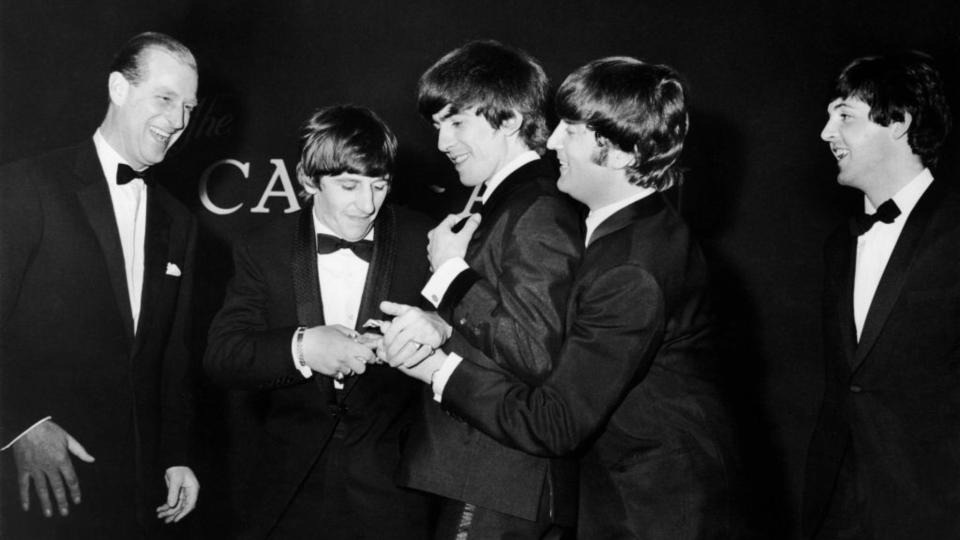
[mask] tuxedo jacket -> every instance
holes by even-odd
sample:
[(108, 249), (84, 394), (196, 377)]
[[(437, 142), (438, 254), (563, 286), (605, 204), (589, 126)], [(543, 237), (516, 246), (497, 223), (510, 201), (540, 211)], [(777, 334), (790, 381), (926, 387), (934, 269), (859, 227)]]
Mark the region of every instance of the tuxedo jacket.
[(536, 455), (578, 455), (581, 459), (578, 538), (637, 538), (658, 539), (731, 537), (733, 452), (728, 418), (716, 385), (719, 368), (712, 346), (710, 306), (707, 297), (707, 271), (704, 259), (690, 237), (688, 229), (660, 194), (653, 194), (613, 214), (596, 229), (577, 272), (566, 312), (566, 337), (553, 372), (541, 385), (530, 385), (483, 356), (468, 356), (454, 371), (442, 395), (442, 406), (508, 446)]
[[(256, 391), (258, 421), (263, 431), (248, 478), (239, 479), (244, 503), (242, 538), (265, 538), (287, 508), (335, 432), (344, 445), (347, 500), (321, 502), (325, 505), (338, 505), (360, 516), (368, 538), (427, 538), (427, 506), (424, 496), (395, 486), (394, 477), (402, 446), (424, 385), (385, 365), (369, 365), (364, 374), (346, 378), (343, 391), (335, 391), (332, 378), (315, 373), (307, 379), (294, 367), (290, 344), (298, 326), (324, 325), (318, 278), (312, 208), (265, 226), (236, 245), (234, 250), (235, 274), (230, 283), (223, 306), (212, 323), (204, 363), (208, 375), (224, 385)], [(387, 205), (382, 207), (374, 224), (374, 251), (365, 282), (357, 323), (357, 331), (368, 318), (383, 319), (378, 303), (385, 300), (417, 305), (420, 291), (429, 275), (425, 241), (432, 222), (420, 215)]]
[[(563, 337), (565, 308), (573, 272), (582, 250), (581, 220), (575, 203), (556, 189), (556, 172), (543, 160), (532, 161), (513, 172), (496, 189), (481, 209), (482, 222), (468, 245), (465, 259), (470, 267), (453, 281), (439, 305), (439, 312), (455, 329), (448, 349), (463, 355), (473, 350), (484, 351), (497, 363), (528, 382), (540, 381), (550, 372)], [(531, 455), (503, 445), (441, 410), (427, 387), (423, 420), (415, 426), (404, 462), (402, 478), (406, 485), (529, 520), (536, 520), (541, 497), (546, 495), (554, 521), (571, 524), (575, 513), (575, 471), (570, 464)]]
[(826, 245), (823, 317), (826, 363), (825, 394), (809, 450), (803, 506), (803, 530), (810, 536), (821, 523), (836, 488), (842, 462), (853, 471), (853, 481), (866, 495), (865, 519), (876, 538), (960, 538), (960, 330), (960, 196), (941, 179), (931, 184), (908, 217), (881, 278), (866, 317), (859, 342), (856, 338), (853, 314), (853, 287), (857, 239), (844, 226), (833, 233)]
[[(84, 500), (56, 525), (82, 537), (135, 538), (156, 526), (155, 508), (165, 500), (164, 472), (167, 467), (192, 463), (188, 454), (195, 402), (194, 385), (198, 372), (187, 349), (196, 224), (190, 213), (160, 186), (147, 187), (144, 278), (138, 328), (134, 333), (121, 244), (108, 187), (92, 141), (6, 166), (0, 172), (0, 393), (0, 439), (4, 444), (47, 415), (82, 444), (97, 461), (90, 465), (73, 458)], [(3, 463), (5, 484), (15, 485), (15, 468), (7, 450)], [(42, 522), (39, 505), (34, 498), (30, 513)], [(20, 520), (18, 507), (2, 521)], [(17, 507), (8, 495), (7, 507)], [(42, 538), (39, 528), (31, 538)]]

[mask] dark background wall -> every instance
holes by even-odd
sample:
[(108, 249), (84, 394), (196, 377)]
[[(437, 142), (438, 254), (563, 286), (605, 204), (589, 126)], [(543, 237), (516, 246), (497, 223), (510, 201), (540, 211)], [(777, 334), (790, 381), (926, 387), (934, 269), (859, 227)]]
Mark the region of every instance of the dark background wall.
[[(712, 262), (723, 331), (723, 351), (746, 453), (751, 530), (756, 538), (794, 538), (803, 459), (821, 388), (818, 320), (821, 241), (858, 198), (835, 186), (835, 164), (819, 137), (831, 82), (841, 68), (855, 56), (904, 48), (919, 48), (936, 56), (946, 77), (952, 106), (959, 110), (960, 10), (954, 1), (665, 2), (435, 1), (157, 1), (17, 2), (2, 0), (0, 7), (0, 163), (89, 138), (105, 112), (107, 65), (112, 54), (132, 33), (155, 29), (177, 36), (195, 51), (201, 67), (201, 104), (188, 131), (163, 166), (167, 186), (198, 214), (205, 233), (199, 331), (217, 306), (230, 271), (229, 244), (240, 233), (288, 210), (291, 202), (281, 193), (284, 176), (294, 181), (297, 127), (315, 107), (342, 101), (366, 105), (380, 112), (401, 139), (400, 172), (392, 198), (440, 217), (463, 196), (453, 171), (435, 151), (433, 130), (415, 112), (415, 85), (421, 72), (446, 51), (472, 38), (495, 38), (536, 55), (556, 83), (580, 64), (600, 56), (624, 54), (674, 66), (688, 78), (692, 103), (692, 129), (684, 159), (690, 173), (679, 197), (682, 210), (699, 234)], [(209, 389), (205, 400), (207, 461), (198, 527), (221, 532), (229, 477), (243, 470), (230, 443), (243, 439), (243, 421), (236, 418), (244, 400)], [(950, 181), (957, 173), (957, 137), (951, 137), (938, 177)], [(261, 212), (253, 212), (268, 186), (275, 191)], [(202, 202), (199, 188), (205, 175), (211, 208)], [(210, 209), (238, 206), (238, 210), (220, 215)], [(211, 168), (212, 164), (229, 159), (238, 163)]]

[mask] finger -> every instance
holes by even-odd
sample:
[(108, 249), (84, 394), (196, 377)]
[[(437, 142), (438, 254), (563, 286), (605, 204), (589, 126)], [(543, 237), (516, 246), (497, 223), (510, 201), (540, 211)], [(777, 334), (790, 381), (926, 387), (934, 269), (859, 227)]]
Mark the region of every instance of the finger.
[(84, 462), (91, 463), (95, 461), (95, 458), (87, 452), (83, 446), (75, 439), (71, 436), (67, 434), (67, 446), (68, 450)]
[(450, 214), (440, 222), (431, 232), (442, 230), (450, 230), (463, 216), (460, 214)]
[(479, 226), (481, 219), (480, 214), (471, 214), (464, 224), (461, 229), (457, 234), (463, 236), (472, 237), (474, 233)]
[(59, 469), (58, 469), (51, 472), (47, 473), (47, 478), (50, 484), (58, 510), (61, 516), (66, 516), (69, 512), (69, 508), (66, 496), (66, 491), (60, 475)]
[(412, 352), (410, 356), (404, 361), (404, 367), (408, 368), (412, 368), (418, 365), (428, 357), (433, 354), (435, 348), (425, 345), (423, 345)]
[(60, 468), (60, 472), (65, 482), (70, 494), (70, 497), (74, 504), (80, 504), (81, 500), (81, 494), (79, 481), (71, 462), (67, 460)]
[(347, 327), (339, 324), (332, 325), (328, 325), (345, 336), (349, 338), (353, 338), (359, 335), (359, 333), (353, 329)]
[(22, 509), (27, 512), (30, 506), (29, 487), (31, 475), (26, 472), (21, 472), (18, 480), (19, 488), (19, 492)]
[(198, 498), (199, 486), (194, 488), (188, 488), (186, 491), (186, 497), (184, 503), (182, 512), (175, 518), (175, 522), (178, 522), (192, 512), (196, 505)]
[(365, 358), (359, 356), (355, 356), (346, 359), (341, 370), (342, 371), (349, 375), (355, 374), (359, 375), (365, 372), (366, 366), (366, 362)]
[(168, 506), (173, 507), (177, 505), (180, 495), (181, 481), (179, 477), (173, 479), (173, 481), (169, 483), (168, 487), (168, 491), (167, 495), (166, 500)]
[(41, 505), (41, 510), (46, 517), (52, 516), (52, 507), (49, 496), (46, 479), (44, 475), (41, 471), (35, 471), (32, 475), (33, 483), (39, 500)]
[(405, 367), (409, 368), (418, 364), (433, 351), (429, 346), (423, 346), (414, 342), (409, 342), (406, 346), (401, 349), (394, 355), (390, 357), (390, 365), (393, 367)]
[(388, 301), (382, 301), (380, 304), (380, 308), (383, 313), (393, 316), (400, 316), (414, 308), (411, 307), (411, 306), (399, 303)]

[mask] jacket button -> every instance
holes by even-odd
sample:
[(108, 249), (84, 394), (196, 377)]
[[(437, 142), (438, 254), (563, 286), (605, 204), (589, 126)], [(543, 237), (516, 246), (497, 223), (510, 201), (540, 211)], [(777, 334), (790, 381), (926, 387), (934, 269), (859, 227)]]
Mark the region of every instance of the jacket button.
[(851, 392), (855, 393), (859, 393), (862, 391), (862, 387), (857, 385), (851, 385), (849, 388)]
[(467, 320), (464, 318), (462, 318), (458, 320), (460, 326), (464, 326), (467, 324)]

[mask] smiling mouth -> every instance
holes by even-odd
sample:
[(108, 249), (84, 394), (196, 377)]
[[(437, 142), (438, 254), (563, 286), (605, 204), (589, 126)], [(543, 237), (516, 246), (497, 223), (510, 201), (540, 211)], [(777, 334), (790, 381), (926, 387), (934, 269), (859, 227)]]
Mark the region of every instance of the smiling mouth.
[(468, 155), (464, 153), (464, 154), (455, 155), (447, 154), (447, 156), (455, 166), (459, 166), (468, 159)]
[(172, 136), (172, 134), (166, 132), (156, 128), (150, 126), (150, 132), (153, 136), (158, 141), (165, 146), (168, 144)]
[(831, 146), (830, 148), (836, 160), (839, 161), (841, 160), (849, 154), (849, 150), (839, 147), (835, 146)]

